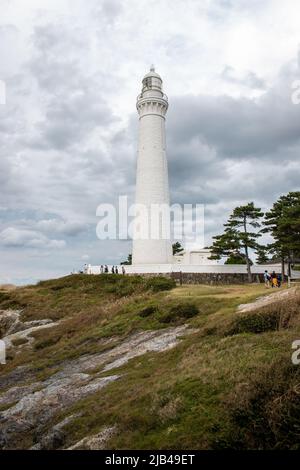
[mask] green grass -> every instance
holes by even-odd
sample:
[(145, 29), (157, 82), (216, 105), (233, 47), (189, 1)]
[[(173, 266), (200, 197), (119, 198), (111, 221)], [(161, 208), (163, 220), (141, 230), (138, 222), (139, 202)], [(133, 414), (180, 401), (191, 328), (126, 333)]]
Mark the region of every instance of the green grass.
[(22, 317), (24, 321), (49, 318), (55, 321), (63, 320), (60, 324), (48, 330), (42, 330), (31, 334), (36, 340), (34, 344), (34, 351), (26, 350), (20, 355), (11, 355), (5, 370), (10, 370), (24, 363), (30, 363), (32, 369), (40, 371), (44, 375), (47, 368), (51, 375), (53, 367), (67, 359), (73, 359), (87, 353), (96, 353), (113, 345), (102, 345), (101, 340), (116, 336), (115, 344), (134, 331), (155, 328), (163, 328), (158, 319), (143, 319), (138, 314), (143, 305), (150, 299), (159, 305), (163, 303), (164, 292), (174, 288), (175, 284), (173, 280), (159, 277), (152, 279), (146, 279), (140, 276), (104, 275), (98, 276), (74, 275), (55, 280), (41, 282), (36, 286), (30, 286), (5, 293), (5, 297), (0, 300), (0, 309), (18, 308), (22, 310)]
[[(300, 297), (247, 313), (236, 312), (238, 304), (251, 302), (259, 296), (274, 294), (261, 285), (221, 286), (184, 286), (171, 289), (171, 283), (155, 280), (155, 286), (145, 279), (137, 277), (107, 276), (70, 276), (63, 279), (45, 282), (35, 286), (9, 292), (0, 302), (1, 307), (16, 302), (25, 305), (23, 315), (25, 319), (56, 318), (65, 320), (56, 327), (35, 333), (34, 350), (13, 356), (2, 373), (28, 362), (41, 379), (60, 369), (64, 360), (102, 351), (115, 345), (135, 331), (163, 328), (186, 323), (195, 328), (194, 333), (185, 336), (177, 347), (161, 353), (149, 353), (133, 359), (113, 372), (122, 375), (119, 379), (97, 393), (80, 401), (57, 416), (52, 424), (73, 413), (82, 413), (66, 427), (67, 440), (65, 447), (86, 436), (99, 432), (104, 426), (117, 425), (118, 431), (107, 444), (111, 449), (250, 449), (299, 448), (300, 410), (299, 396), (300, 368), (291, 364), (291, 343), (300, 337)], [(105, 341), (109, 338), (113, 338), (112, 344)]]
[(48, 281), (42, 281), (36, 286), (31, 286), (18, 289), (11, 291), (0, 293), (0, 308), (5, 309), (21, 309), (23, 313), (23, 320), (33, 320), (37, 318), (48, 318), (56, 320), (69, 316), (73, 316), (83, 310), (87, 312), (93, 311), (95, 307), (105, 306), (113, 301), (130, 297), (145, 292), (153, 292), (169, 290), (175, 286), (174, 280), (159, 277), (154, 279), (146, 279), (140, 276), (102, 275), (97, 276), (93, 275), (88, 276), (84, 275), (71, 275), (66, 277)]

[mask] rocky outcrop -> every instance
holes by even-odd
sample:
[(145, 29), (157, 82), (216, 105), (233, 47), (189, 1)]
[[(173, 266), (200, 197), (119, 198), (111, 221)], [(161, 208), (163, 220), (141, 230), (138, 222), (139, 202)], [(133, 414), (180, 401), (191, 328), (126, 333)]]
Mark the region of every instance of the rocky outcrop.
[[(16, 381), (23, 373), (23, 378), (27, 377), (25, 368), (14, 371), (6, 378), (8, 384), (14, 385), (0, 395), (0, 405), (8, 407), (0, 415), (0, 449), (14, 448), (14, 441), (17, 435), (24, 433), (33, 433), (38, 427), (43, 429), (43, 437), (34, 444), (33, 448), (54, 448), (61, 447), (64, 441), (62, 429), (66, 423), (54, 426), (51, 430), (47, 429), (48, 423), (53, 421), (58, 412), (67, 409), (76, 402), (91, 394), (98, 392), (107, 385), (120, 378), (120, 374), (113, 374), (102, 378), (103, 372), (114, 369), (126, 364), (129, 360), (149, 352), (155, 352), (164, 351), (173, 347), (177, 344), (183, 334), (191, 333), (195, 330), (188, 329), (186, 325), (154, 331), (146, 331), (133, 334), (116, 346), (106, 351), (96, 354), (83, 356), (75, 360), (66, 361), (60, 365), (61, 370), (43, 381), (36, 381), (32, 375), (28, 383), (16, 387)], [(108, 427), (106, 431), (76, 444), (80, 449), (82, 445), (87, 448), (100, 448), (112, 429)]]
[(66, 374), (84, 371), (90, 371), (103, 365), (103, 371), (107, 371), (122, 366), (131, 359), (152, 351), (164, 351), (175, 346), (181, 336), (192, 332), (192, 329), (188, 329), (185, 324), (180, 326), (160, 330), (139, 332), (131, 335), (118, 345), (113, 348), (95, 355), (87, 355), (73, 361), (65, 362), (62, 373)]
[(44, 434), (43, 429), (37, 428), (34, 439), (37, 442), (29, 450), (52, 450), (60, 448), (64, 446), (67, 436), (65, 431), (65, 427), (69, 424), (76, 418), (81, 416), (79, 412), (78, 414), (73, 414), (67, 417), (63, 420), (54, 426), (48, 433)]
[(29, 321), (25, 322), (21, 321), (21, 311), (15, 311), (11, 310), (9, 311), (0, 311), (0, 330), (2, 337), (1, 339), (5, 342), (6, 346), (8, 349), (14, 346), (14, 342), (16, 344), (22, 340), (21, 343), (27, 343), (31, 344), (35, 339), (30, 335), (34, 332), (42, 329), (51, 327), (56, 326), (59, 322), (54, 322), (50, 319), (46, 319)]
[(2, 336), (4, 336), (13, 332), (14, 326), (19, 322), (20, 312), (21, 311), (16, 311), (10, 310), (6, 311), (0, 310), (0, 331)]
[(100, 450), (105, 449), (105, 445), (107, 441), (111, 438), (116, 431), (116, 426), (111, 427), (105, 427), (102, 431), (95, 435), (86, 437), (67, 449), (68, 450)]
[(283, 300), (287, 300), (296, 294), (296, 287), (291, 289), (272, 292), (272, 294), (264, 296), (257, 298), (254, 302), (246, 304), (242, 304), (238, 306), (238, 311), (242, 313), (256, 310), (259, 308), (264, 307)]
[[(36, 383), (31, 386), (35, 388), (43, 386), (42, 390), (34, 391), (26, 390), (25, 395), (15, 404), (0, 414), (0, 448), (9, 448), (12, 441), (15, 435), (33, 430), (38, 426), (45, 425), (60, 411), (66, 409), (78, 400), (84, 398), (88, 395), (96, 392), (119, 377), (118, 375), (108, 376), (110, 377), (94, 378), (88, 374), (79, 373), (60, 378), (55, 375), (49, 379), (42, 383)], [(15, 396), (16, 391), (14, 388), (12, 396), (12, 391), (8, 390), (5, 395), (7, 400)]]
[(40, 385), (39, 383), (34, 383), (30, 384), (21, 386), (16, 386), (11, 388), (6, 392), (2, 393), (0, 396), (0, 406), (3, 407), (18, 401), (24, 396), (29, 395), (33, 393), (37, 390), (39, 389)]

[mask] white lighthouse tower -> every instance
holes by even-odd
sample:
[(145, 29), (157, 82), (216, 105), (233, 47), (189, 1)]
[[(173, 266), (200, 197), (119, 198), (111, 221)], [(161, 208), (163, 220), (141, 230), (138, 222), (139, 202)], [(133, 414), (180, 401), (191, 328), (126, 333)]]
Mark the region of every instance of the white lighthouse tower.
[[(169, 207), (170, 201), (169, 194), (168, 173), (166, 153), (165, 118), (168, 107), (168, 100), (162, 89), (162, 79), (155, 71), (153, 65), (142, 81), (142, 91), (137, 100), (137, 108), (139, 116), (139, 135), (136, 182), (136, 204), (141, 205), (147, 209), (148, 220), (140, 216), (138, 222), (140, 235), (135, 236), (133, 240), (133, 265), (162, 264), (172, 263), (172, 247), (171, 240), (165, 236), (170, 230), (170, 219), (167, 211), (162, 210), (159, 217), (152, 217), (151, 207)], [(154, 233), (160, 235), (153, 237)]]

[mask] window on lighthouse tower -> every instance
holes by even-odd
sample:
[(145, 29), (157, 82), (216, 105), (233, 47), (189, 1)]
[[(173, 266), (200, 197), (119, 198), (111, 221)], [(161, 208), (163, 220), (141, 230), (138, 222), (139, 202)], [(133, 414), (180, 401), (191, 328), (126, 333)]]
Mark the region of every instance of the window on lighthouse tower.
[(148, 88), (152, 88), (152, 81), (151, 77), (150, 77), (146, 79), (145, 83), (145, 87)]

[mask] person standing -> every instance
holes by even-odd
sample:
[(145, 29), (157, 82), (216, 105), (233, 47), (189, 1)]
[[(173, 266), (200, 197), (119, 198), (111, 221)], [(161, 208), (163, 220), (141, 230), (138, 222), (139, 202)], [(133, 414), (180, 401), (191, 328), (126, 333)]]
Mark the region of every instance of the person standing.
[(126, 267), (122, 266), (122, 274), (125, 275), (126, 273), (125, 268)]
[(105, 265), (105, 271), (104, 269), (105, 273), (108, 273), (109, 272), (108, 267), (109, 266)]
[(271, 275), (272, 288), (274, 288), (278, 287), (278, 283), (277, 276), (274, 270)]
[(111, 273), (114, 274), (115, 274), (115, 270), (114, 266), (112, 266)]
[(277, 276), (278, 289), (279, 287), (280, 289), (282, 282), (282, 275), (279, 273)]
[(101, 264), (100, 270), (100, 274), (103, 274), (104, 270), (103, 264), (102, 266)]
[(115, 270), (115, 274), (118, 274), (118, 267), (116, 265)]
[(267, 270), (265, 270), (264, 275), (264, 280), (266, 288), (269, 288), (270, 286), (270, 276)]

